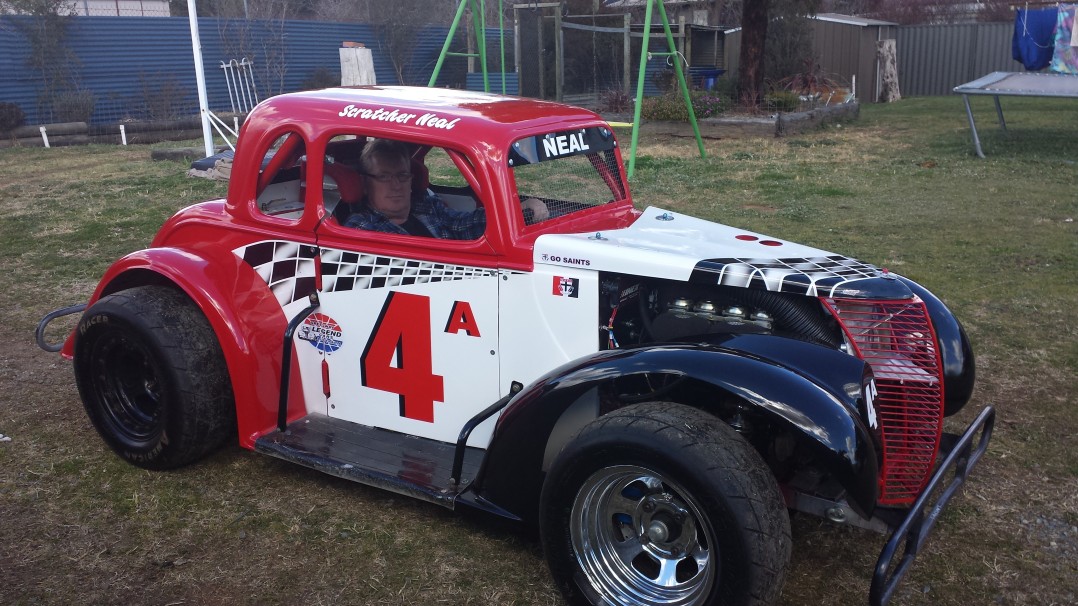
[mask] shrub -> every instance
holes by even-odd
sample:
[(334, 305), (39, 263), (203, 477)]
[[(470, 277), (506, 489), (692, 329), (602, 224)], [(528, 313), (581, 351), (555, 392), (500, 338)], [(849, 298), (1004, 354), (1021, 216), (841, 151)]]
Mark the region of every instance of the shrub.
[(722, 113), (729, 105), (728, 100), (721, 95), (710, 92), (692, 93), (692, 103), (695, 114), (698, 119), (709, 118)]
[[(662, 121), (673, 121), (688, 122), (689, 116), (683, 96), (678, 93), (669, 93), (658, 97), (645, 98), (641, 107), (641, 115), (643, 119)], [(692, 91), (689, 96), (697, 119), (710, 118), (724, 112), (729, 105), (729, 101), (720, 95), (711, 92), (701, 91)]]
[(684, 100), (680, 94), (667, 94), (643, 99), (641, 107), (641, 117), (648, 120), (665, 121), (688, 121), (688, 113)]
[(633, 108), (633, 97), (624, 91), (619, 89), (608, 89), (599, 95), (600, 112), (625, 113), (629, 111)]
[(339, 86), (341, 85), (341, 75), (324, 67), (318, 67), (312, 71), (300, 85), (300, 90), (315, 90)]
[(800, 98), (798, 94), (790, 91), (776, 91), (765, 95), (765, 101), (768, 107), (776, 111), (789, 112), (796, 110), (800, 105)]
[(25, 114), (16, 104), (8, 102), (0, 102), (0, 132), (4, 132), (9, 131), (21, 126), (25, 123)]
[(94, 94), (86, 89), (57, 93), (52, 99), (53, 118), (59, 122), (89, 122), (96, 106), (96, 98)]
[(178, 118), (183, 115), (188, 106), (186, 90), (179, 81), (175, 75), (159, 73), (152, 75), (140, 73), (139, 78), (140, 94), (146, 117), (152, 120), (170, 120)]

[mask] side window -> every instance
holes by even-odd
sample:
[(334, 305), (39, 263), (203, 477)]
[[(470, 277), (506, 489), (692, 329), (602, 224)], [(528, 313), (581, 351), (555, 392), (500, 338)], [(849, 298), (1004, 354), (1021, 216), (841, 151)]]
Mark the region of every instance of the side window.
[(473, 211), (480, 206), (474, 192), (449, 155), (447, 151), (441, 148), (432, 148), (425, 154), (424, 163), (427, 173), (426, 181), (428, 190), (436, 195), (448, 206), (453, 209), (463, 211)]
[(289, 219), (298, 219), (302, 216), (304, 204), (304, 171), (306, 166), (305, 143), (299, 133), (291, 132), (276, 139), (263, 156), (262, 167), (258, 177), (257, 194), (257, 208), (265, 215)]
[(323, 203), (327, 213), (334, 217), (339, 224), (344, 224), (350, 215), (358, 211), (366, 194), (360, 164), (360, 156), (367, 140), (364, 136), (348, 134), (333, 137), (327, 145), (323, 165), (324, 174), (322, 180)]
[(474, 240), (482, 237), (486, 224), (485, 210), (477, 201), (467, 180), (448, 151), (399, 141), (342, 134), (329, 142), (324, 163), (323, 198), (326, 208), (341, 225), (355, 229), (404, 235), (455, 240)]

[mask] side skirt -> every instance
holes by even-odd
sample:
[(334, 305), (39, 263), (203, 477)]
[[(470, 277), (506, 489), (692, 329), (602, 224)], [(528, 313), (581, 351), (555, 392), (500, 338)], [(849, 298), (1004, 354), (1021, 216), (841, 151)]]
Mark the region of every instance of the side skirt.
[(358, 424), (317, 414), (311, 414), (289, 424), (284, 431), (276, 430), (255, 440), (256, 451), (342, 478), (433, 503), (453, 509), (457, 498), (467, 487), (478, 471), (485, 455), (485, 450), (469, 447), (465, 449), (460, 485), (450, 482), (456, 445)]

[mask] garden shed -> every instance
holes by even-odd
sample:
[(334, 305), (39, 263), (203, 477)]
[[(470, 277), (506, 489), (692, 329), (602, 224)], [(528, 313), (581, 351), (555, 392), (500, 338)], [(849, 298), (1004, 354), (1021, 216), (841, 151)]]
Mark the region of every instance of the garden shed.
[[(898, 24), (890, 22), (831, 13), (821, 13), (811, 18), (813, 47), (815, 58), (826, 74), (837, 76), (842, 83), (851, 83), (851, 76), (856, 76), (856, 95), (862, 102), (874, 102), (879, 98), (880, 84), (880, 66), (877, 58), (876, 43), (881, 40), (896, 38)], [(726, 32), (724, 54), (727, 72), (733, 78), (738, 69), (741, 39), (741, 30), (737, 28)]]

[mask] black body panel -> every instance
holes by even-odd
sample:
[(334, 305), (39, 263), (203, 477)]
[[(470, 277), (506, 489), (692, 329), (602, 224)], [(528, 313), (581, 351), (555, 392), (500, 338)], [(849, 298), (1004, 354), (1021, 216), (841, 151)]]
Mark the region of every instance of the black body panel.
[[(478, 495), (521, 518), (535, 521), (544, 473), (543, 465), (550, 436), (571, 435), (599, 413), (597, 409), (573, 420), (574, 426), (563, 428), (563, 414), (589, 392), (616, 379), (628, 377), (659, 376), (682, 378), (738, 398), (759, 414), (792, 431), (847, 490), (853, 505), (868, 515), (874, 507), (877, 491), (878, 451), (874, 434), (862, 420), (859, 401), (861, 388), (870, 372), (861, 360), (832, 350), (798, 342), (791, 356), (777, 343), (769, 353), (777, 358), (792, 357), (781, 362), (723, 347), (703, 344), (669, 344), (601, 352), (558, 368), (533, 383), (512, 401), (496, 427), (485, 465), (473, 487)], [(746, 334), (743, 346), (764, 352), (768, 347)], [(804, 373), (790, 370), (811, 359)], [(684, 402), (707, 410), (710, 403)], [(758, 337), (784, 343), (790, 340), (771, 337)], [(808, 357), (800, 347), (812, 348)]]
[[(358, 424), (317, 414), (312, 414), (290, 423), (286, 431), (274, 431), (258, 439), (254, 450), (329, 474), (452, 508), (460, 488), (450, 482), (455, 446), (451, 444)], [(481, 449), (467, 448), (464, 455), (462, 487), (475, 477), (484, 453)]]

